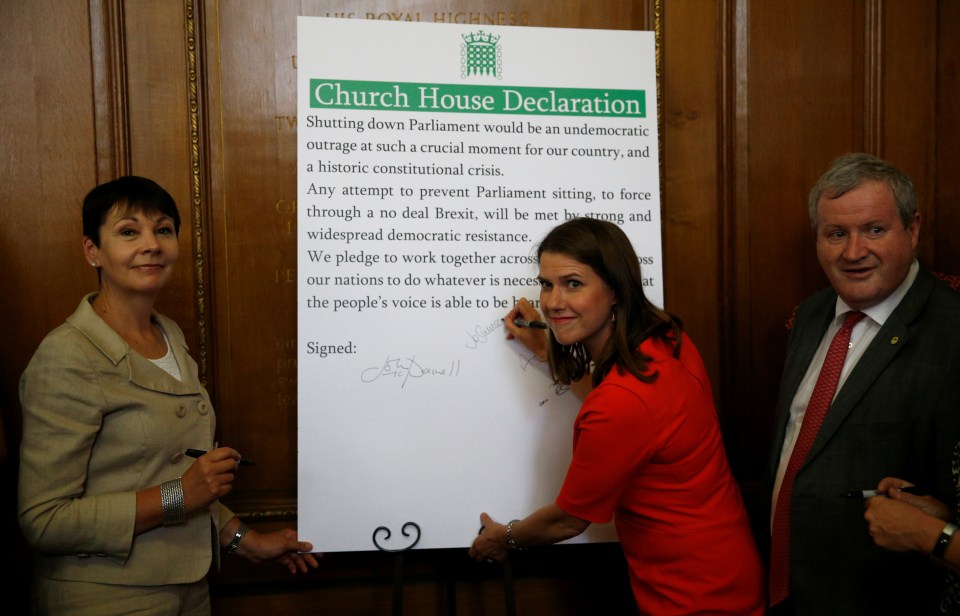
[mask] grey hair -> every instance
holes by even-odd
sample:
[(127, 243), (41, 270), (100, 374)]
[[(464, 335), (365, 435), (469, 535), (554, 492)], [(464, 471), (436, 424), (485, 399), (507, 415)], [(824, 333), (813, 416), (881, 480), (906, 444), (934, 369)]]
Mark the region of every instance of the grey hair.
[(836, 159), (831, 166), (819, 179), (813, 187), (808, 197), (808, 207), (811, 224), (815, 233), (817, 228), (817, 207), (821, 198), (835, 199), (858, 187), (866, 181), (882, 181), (890, 188), (903, 226), (907, 228), (915, 218), (917, 211), (917, 198), (914, 184), (908, 175), (899, 168), (880, 158), (864, 153), (849, 153)]

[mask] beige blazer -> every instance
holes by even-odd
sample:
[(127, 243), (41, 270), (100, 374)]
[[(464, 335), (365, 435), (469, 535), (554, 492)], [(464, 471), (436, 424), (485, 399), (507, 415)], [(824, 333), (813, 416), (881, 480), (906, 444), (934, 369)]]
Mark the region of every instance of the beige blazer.
[(154, 585), (195, 582), (209, 571), (216, 539), (212, 525), (218, 532), (233, 514), (217, 501), (208, 511), (192, 513), (185, 525), (157, 528), (134, 537), (136, 492), (182, 475), (195, 460), (182, 454), (186, 448), (211, 449), (214, 443), (215, 415), (179, 326), (156, 312), (152, 317), (166, 333), (182, 374), (182, 383), (134, 351), (91, 308), (92, 293), (84, 298), (73, 315), (44, 338), (20, 380), (20, 394), (23, 417), (18, 503), (19, 522), (26, 539), (37, 550), (37, 574), (56, 579), (132, 585)]

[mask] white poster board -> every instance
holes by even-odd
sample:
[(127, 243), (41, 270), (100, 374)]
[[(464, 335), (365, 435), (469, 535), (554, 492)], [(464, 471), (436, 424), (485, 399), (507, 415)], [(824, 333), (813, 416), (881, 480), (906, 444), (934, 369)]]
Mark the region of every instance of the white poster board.
[[(663, 306), (654, 33), (650, 32), (483, 26), (298, 17), (298, 527), (300, 537), (324, 552), (375, 550), (374, 530), (385, 526), (393, 538), (379, 537), (380, 548), (403, 549), (419, 535), (401, 537), (402, 526), (413, 521), (420, 530), (417, 548), (468, 547), (478, 532), (481, 511), (504, 523), (555, 500), (571, 456), (572, 426), (579, 405), (573, 394), (553, 385), (545, 367), (505, 334), (500, 320), (520, 297), (537, 300), (535, 247), (550, 228), (575, 215), (597, 216), (620, 224), (640, 254), (648, 298)], [(615, 541), (612, 525), (595, 525), (575, 541)]]

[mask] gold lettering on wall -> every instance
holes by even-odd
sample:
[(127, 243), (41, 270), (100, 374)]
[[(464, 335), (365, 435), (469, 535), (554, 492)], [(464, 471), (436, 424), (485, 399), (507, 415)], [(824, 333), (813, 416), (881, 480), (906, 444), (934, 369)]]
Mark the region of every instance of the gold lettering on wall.
[(517, 13), (500, 11), (492, 13), (458, 12), (446, 12), (434, 13), (433, 21), (437, 23), (448, 23), (482, 25), (503, 25), (522, 26), (529, 25), (529, 14), (525, 12)]
[[(431, 17), (428, 13), (426, 17), (436, 23), (448, 23), (482, 25), (529, 25), (529, 14), (525, 12), (518, 13), (497, 11), (492, 13), (482, 12), (434, 12)], [(369, 20), (403, 21), (414, 22), (423, 21), (423, 15), (419, 12), (414, 13), (394, 12), (377, 13), (369, 12), (365, 14), (365, 18)]]
[(284, 130), (286, 128), (292, 129), (296, 129), (297, 125), (297, 116), (281, 116), (279, 115), (274, 117), (277, 121), (277, 130), (280, 131)]
[(296, 406), (297, 380), (296, 372), (297, 364), (297, 339), (282, 339), (275, 342), (277, 355), (275, 384), (276, 388), (276, 400), (278, 408), (287, 409)]
[(274, 206), (281, 220), (284, 230), (286, 234), (293, 234), (296, 229), (296, 200), (279, 199)]
[[(446, 23), (484, 25), (495, 25), (526, 26), (530, 24), (530, 17), (528, 12), (511, 12), (498, 11), (494, 12), (434, 12), (432, 16), (427, 13), (426, 17), (436, 23)], [(372, 20), (419, 22), (423, 20), (423, 13), (387, 12), (378, 13), (372, 12), (366, 12), (362, 18)], [(329, 12), (318, 16), (340, 18), (360, 18), (355, 12)], [(291, 66), (295, 71), (297, 68), (297, 60), (295, 54), (291, 58)]]
[(296, 268), (277, 268), (275, 271), (275, 284), (294, 284), (296, 281)]
[(293, 391), (286, 391), (282, 390), (278, 391), (277, 402), (278, 407), (286, 409), (292, 408), (296, 406), (296, 385), (294, 379)]

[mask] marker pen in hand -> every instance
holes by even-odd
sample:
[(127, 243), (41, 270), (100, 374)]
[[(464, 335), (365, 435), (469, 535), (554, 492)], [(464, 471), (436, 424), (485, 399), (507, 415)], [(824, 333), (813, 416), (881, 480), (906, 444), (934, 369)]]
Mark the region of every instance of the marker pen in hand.
[[(193, 458), (197, 458), (208, 453), (207, 451), (195, 449), (187, 449), (184, 453), (188, 456)], [(241, 458), (239, 461), (239, 465), (246, 465), (251, 466), (256, 464), (253, 461), (246, 459)]]
[(548, 329), (548, 325), (544, 322), (540, 321), (528, 321), (521, 318), (516, 318), (513, 322), (516, 326), (537, 329)]
[[(869, 490), (855, 490), (842, 494), (842, 497), (854, 499), (865, 499), (887, 494), (879, 492), (875, 489)], [(926, 493), (916, 486), (907, 486), (899, 489), (903, 492), (915, 495), (923, 495)]]

